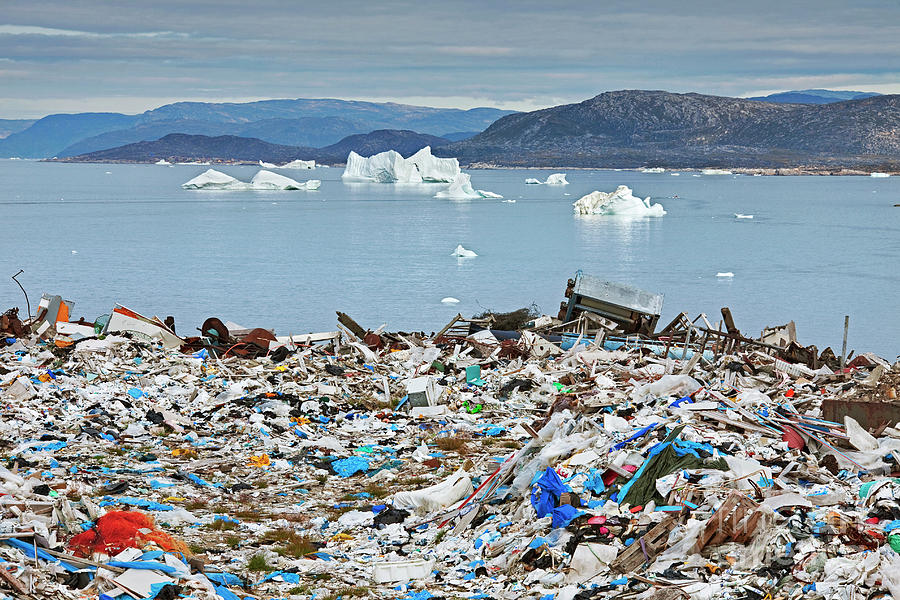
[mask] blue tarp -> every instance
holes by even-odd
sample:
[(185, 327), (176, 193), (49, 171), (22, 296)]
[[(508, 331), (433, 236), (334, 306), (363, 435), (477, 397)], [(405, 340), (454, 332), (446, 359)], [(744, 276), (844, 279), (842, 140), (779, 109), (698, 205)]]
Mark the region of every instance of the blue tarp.
[(563, 483), (556, 472), (552, 468), (548, 467), (545, 472), (537, 481), (532, 489), (531, 498), (531, 502), (535, 509), (539, 518), (542, 518), (551, 513), (558, 503), (561, 494), (570, 490)]

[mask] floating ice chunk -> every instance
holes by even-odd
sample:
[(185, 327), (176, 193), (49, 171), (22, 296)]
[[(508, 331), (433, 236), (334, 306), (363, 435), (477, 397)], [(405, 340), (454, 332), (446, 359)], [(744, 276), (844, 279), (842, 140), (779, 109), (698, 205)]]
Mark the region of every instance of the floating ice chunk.
[(352, 151), (349, 153), (345, 170), (341, 178), (346, 181), (355, 181), (385, 183), (422, 183), (422, 178), (414, 163), (405, 159), (396, 151), (390, 150), (366, 158)]
[(753, 219), (754, 215), (743, 214), (739, 213), (734, 213), (735, 218), (738, 219)]
[(259, 166), (264, 168), (266, 169), (277, 168), (277, 165), (259, 160)]
[(548, 185), (566, 185), (569, 183), (566, 179), (566, 174), (562, 173), (555, 173), (550, 175), (549, 175), (546, 181), (540, 181), (539, 179), (531, 178), (527, 178), (525, 181), (526, 184), (539, 185), (543, 184)]
[(311, 180), (304, 182), (299, 182), (284, 176), (265, 170), (260, 170), (249, 183), (240, 181), (235, 178), (214, 169), (210, 169), (182, 185), (183, 189), (204, 190), (314, 190), (320, 188), (321, 180)]
[(666, 214), (663, 206), (657, 203), (651, 205), (649, 197), (643, 200), (634, 196), (631, 189), (621, 184), (614, 192), (608, 193), (596, 191), (584, 196), (573, 204), (575, 213), (581, 215), (610, 215), (634, 217), (660, 217)]
[(451, 256), (465, 258), (472, 258), (479, 256), (474, 251), (466, 249), (461, 245), (458, 245), (451, 255)]
[(653, 167), (651, 168), (645, 168), (641, 169), (640, 173), (656, 174), (660, 174), (665, 172), (665, 168), (659, 167)]
[(154, 164), (163, 166), (167, 166), (172, 164), (172, 163), (164, 159), (161, 159), (155, 163)]
[(670, 176), (679, 176), (682, 174), (675, 172), (671, 173), (670, 172)]
[(545, 183), (548, 185), (568, 185), (569, 182), (567, 181), (565, 173), (556, 173), (549, 175)]
[(447, 190), (442, 190), (435, 195), (435, 198), (452, 199), (467, 199), (490, 198), (502, 198), (501, 195), (486, 191), (473, 189), (471, 183), (470, 174), (459, 172)]
[(877, 178), (886, 178), (890, 177), (890, 173), (878, 172), (872, 172), (871, 174), (870, 172), (870, 177)]
[(426, 146), (405, 160), (414, 164), (423, 182), (451, 183), (460, 172), (458, 159), (454, 158), (439, 158), (432, 155), (430, 146)]
[(219, 171), (212, 169), (206, 171), (181, 185), (185, 189), (226, 189), (242, 183), (237, 179)]
[(702, 175), (733, 175), (732, 171), (723, 169), (708, 168), (710, 169), (704, 169), (701, 171)]
[(502, 203), (516, 203), (516, 200), (514, 199), (508, 199), (506, 200), (502, 200)]
[(316, 165), (315, 160), (299, 160), (299, 159), (287, 163), (278, 168), (287, 169), (315, 169)]
[(258, 190), (313, 190), (318, 189), (321, 183), (319, 180), (311, 180), (304, 182), (299, 182), (285, 176), (265, 170), (260, 170), (252, 179), (250, 183), (251, 189)]
[(441, 300), (441, 303), (448, 304), (456, 304), (460, 303), (460, 300), (456, 298), (452, 297), (446, 297)]
[(376, 154), (367, 158), (359, 155), (350, 151), (342, 180), (387, 183), (415, 183), (428, 182), (451, 183), (460, 172), (458, 160), (454, 158), (439, 158), (432, 155), (430, 146), (426, 146), (405, 160), (400, 154), (392, 150)]
[(716, 275), (717, 278), (732, 278), (734, 277), (734, 273), (732, 272), (718, 272)]

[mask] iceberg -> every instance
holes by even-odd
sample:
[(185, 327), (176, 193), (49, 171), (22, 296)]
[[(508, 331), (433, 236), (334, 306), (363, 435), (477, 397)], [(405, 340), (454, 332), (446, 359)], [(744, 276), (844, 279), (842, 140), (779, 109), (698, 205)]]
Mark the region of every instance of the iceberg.
[(753, 219), (755, 215), (744, 214), (738, 213), (734, 213), (735, 218), (738, 219)]
[(666, 214), (663, 206), (657, 203), (651, 205), (649, 197), (643, 200), (634, 196), (631, 189), (624, 185), (620, 185), (614, 192), (608, 193), (596, 191), (584, 196), (573, 204), (575, 214), (583, 215), (609, 215), (633, 217), (661, 217)]
[(354, 181), (384, 183), (421, 183), (422, 179), (414, 163), (407, 161), (397, 151), (389, 150), (366, 158), (352, 151), (349, 153), (342, 179), (346, 181)]
[(470, 175), (460, 172), (456, 176), (447, 190), (442, 190), (435, 195), (435, 198), (450, 199), (467, 199), (490, 198), (502, 198), (501, 195), (486, 191), (473, 189), (471, 182)]
[(322, 181), (316, 180), (311, 180), (304, 182), (299, 182), (292, 179), (270, 171), (264, 170), (260, 170), (252, 179), (250, 183), (250, 189), (257, 190), (314, 190), (320, 187)]
[(730, 175), (734, 174), (729, 170), (710, 168), (708, 169), (703, 169), (701, 172), (702, 175)]
[(288, 169), (315, 169), (316, 165), (315, 160), (298, 160), (300, 159), (286, 163), (279, 168)]
[(460, 172), (459, 164), (457, 158), (440, 158), (432, 156), (430, 147), (426, 146), (405, 160), (400, 154), (392, 150), (376, 154), (367, 158), (351, 151), (348, 157), (342, 179), (349, 181), (356, 181), (386, 183), (419, 183), (426, 182), (451, 183)]
[(408, 158), (407, 161), (415, 165), (423, 182), (451, 183), (460, 172), (458, 159), (454, 158), (439, 158), (432, 155), (430, 146), (426, 146)]
[(183, 184), (182, 188), (192, 190), (317, 190), (322, 182), (318, 180), (311, 180), (304, 182), (300, 182), (267, 170), (261, 170), (254, 176), (250, 182), (243, 182), (222, 172), (213, 169), (209, 169), (203, 173)]
[(277, 168), (277, 165), (259, 160), (258, 162), (260, 167), (262, 167), (266, 169)]
[(219, 171), (212, 169), (206, 171), (181, 185), (183, 189), (232, 189), (233, 186), (243, 184), (239, 180)]
[(878, 172), (872, 172), (871, 174), (870, 172), (870, 177), (875, 178), (886, 178), (890, 177), (890, 173)]
[(734, 273), (732, 272), (718, 272), (716, 275), (717, 278), (732, 278), (734, 277)]
[(659, 167), (654, 167), (652, 168), (643, 168), (639, 171), (642, 173), (655, 174), (660, 174), (665, 172), (665, 168)]
[(479, 255), (471, 250), (465, 249), (462, 245), (458, 245), (454, 251), (450, 256), (465, 258), (469, 258), (476, 257)]
[(454, 297), (446, 297), (441, 300), (441, 303), (448, 304), (456, 304), (460, 303), (460, 300)]
[(172, 163), (164, 159), (160, 159), (160, 160), (154, 163), (154, 164), (163, 166), (167, 166), (172, 164)]
[(562, 173), (555, 173), (548, 176), (547, 180), (543, 182), (534, 178), (529, 178), (525, 180), (525, 184), (539, 185), (543, 184), (548, 185), (568, 185), (569, 182), (566, 179), (566, 174)]

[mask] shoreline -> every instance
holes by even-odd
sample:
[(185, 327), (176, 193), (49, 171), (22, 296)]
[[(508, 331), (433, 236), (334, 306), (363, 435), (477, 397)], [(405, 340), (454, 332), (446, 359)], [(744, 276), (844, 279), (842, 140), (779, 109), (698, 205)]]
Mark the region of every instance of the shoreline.
[[(874, 173), (882, 173), (892, 176), (900, 176), (900, 170), (884, 170), (877, 167), (840, 167), (818, 165), (790, 167), (724, 167), (698, 166), (679, 168), (665, 168), (665, 172), (648, 174), (667, 174), (673, 172), (697, 173), (710, 169), (727, 171), (731, 173), (716, 173), (707, 176), (747, 175), (772, 176), (870, 176)], [(639, 172), (648, 166), (615, 168), (609, 167), (532, 166), (507, 166), (494, 163), (475, 162), (461, 165), (463, 169), (478, 170), (547, 170), (570, 171), (616, 171)], [(209, 159), (198, 159), (198, 163), (186, 161), (180, 162), (171, 162), (171, 165), (157, 165), (162, 166), (255, 166), (262, 168), (257, 161)], [(105, 160), (101, 161), (60, 159), (26, 159), (33, 162), (73, 164), (105, 164), (156, 165), (156, 161), (120, 160)], [(344, 168), (346, 163), (331, 163), (329, 164), (317, 164), (317, 167)]]

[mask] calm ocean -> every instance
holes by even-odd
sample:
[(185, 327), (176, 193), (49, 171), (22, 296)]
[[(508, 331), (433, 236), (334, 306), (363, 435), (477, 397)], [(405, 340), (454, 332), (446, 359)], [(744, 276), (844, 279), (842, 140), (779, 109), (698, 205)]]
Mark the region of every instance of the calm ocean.
[[(323, 180), (318, 192), (184, 191), (179, 186), (208, 167), (186, 166), (62, 164), (1, 160), (0, 165), (0, 209), (4, 226), (0, 246), (0, 309), (25, 305), (19, 288), (8, 278), (20, 269), (33, 306), (43, 291), (75, 301), (74, 315), (94, 319), (119, 303), (149, 315), (175, 315), (177, 332), (190, 336), (207, 316), (251, 326), (272, 327), (282, 334), (334, 329), (335, 309), (350, 313), (363, 327), (436, 331), (458, 312), (466, 316), (486, 309), (509, 310), (535, 303), (546, 313), (555, 315), (567, 281), (577, 270), (665, 294), (663, 323), (685, 310), (692, 318), (702, 311), (716, 324), (721, 306), (731, 307), (738, 328), (756, 337), (764, 326), (796, 320), (800, 343), (840, 348), (844, 314), (851, 315), (849, 347), (894, 359), (900, 352), (900, 207), (900, 178), (702, 176), (606, 171), (568, 171), (568, 187), (525, 185), (526, 177), (544, 178), (553, 171), (523, 170), (470, 171), (474, 187), (502, 194), (508, 200), (446, 201), (431, 197), (442, 187), (341, 183), (342, 168), (282, 172), (292, 178)], [(638, 220), (574, 216), (571, 203), (592, 190), (611, 191), (621, 183), (663, 205), (669, 214), (661, 218)], [(226, 166), (219, 169), (247, 181), (258, 168)], [(477, 259), (459, 259), (449, 256), (458, 243), (478, 253)], [(440, 303), (447, 295), (461, 300), (456, 306)], [(734, 278), (716, 278), (717, 272), (734, 272)], [(735, 219), (734, 213), (753, 214), (753, 219)]]

